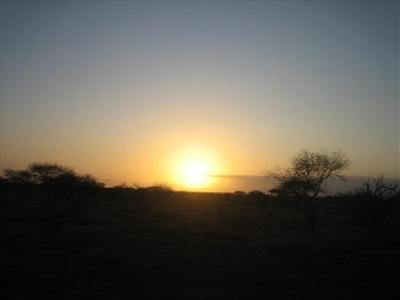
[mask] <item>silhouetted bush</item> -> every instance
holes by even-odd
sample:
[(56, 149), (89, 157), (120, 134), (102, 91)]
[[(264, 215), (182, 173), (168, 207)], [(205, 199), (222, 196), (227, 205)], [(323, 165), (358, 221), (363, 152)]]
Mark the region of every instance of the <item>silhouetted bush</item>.
[(257, 199), (255, 200), (264, 199), (266, 198), (266, 195), (262, 192), (257, 190), (253, 190), (248, 193), (248, 196), (252, 199)]
[(112, 189), (117, 190), (136, 190), (138, 187), (135, 185), (129, 185), (125, 183), (123, 183), (112, 187)]
[(4, 177), (7, 183), (17, 183), (15, 184), (33, 183), (32, 180), (32, 178), (30, 172), (26, 170), (19, 170), (5, 169), (4, 172)]
[(356, 191), (341, 195), (349, 200), (350, 211), (361, 223), (377, 224), (382, 223), (389, 216), (392, 209), (400, 199), (400, 192), (398, 182), (389, 182), (382, 177), (375, 179), (364, 182), (362, 187), (355, 190)]
[(154, 186), (138, 188), (137, 190), (139, 194), (143, 195), (148, 198), (151, 198), (164, 197), (173, 193), (174, 192), (172, 188), (168, 185), (164, 184), (160, 184)]
[(232, 196), (234, 200), (242, 200), (247, 198), (247, 193), (243, 191), (236, 191), (232, 193)]
[(47, 198), (52, 198), (56, 197), (61, 198), (67, 198), (75, 195), (82, 196), (86, 195), (104, 186), (104, 184), (98, 181), (92, 175), (78, 175), (70, 168), (51, 163), (47, 163), (33, 163), (29, 165), (27, 169), (21, 170), (16, 170), (8, 169), (4, 170), (4, 178), (7, 183), (13, 185), (17, 185), (25, 190), (30, 187), (39, 186), (45, 194)]

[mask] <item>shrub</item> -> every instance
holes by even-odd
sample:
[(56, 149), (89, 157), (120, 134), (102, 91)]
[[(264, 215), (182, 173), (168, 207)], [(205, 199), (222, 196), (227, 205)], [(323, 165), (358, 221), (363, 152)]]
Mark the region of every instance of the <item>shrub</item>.
[(41, 162), (39, 163), (33, 163), (29, 165), (27, 169), (21, 170), (16, 170), (8, 169), (4, 170), (4, 177), (6, 182), (12, 184), (21, 184), (35, 186), (39, 186), (48, 191), (48, 195), (52, 195), (55, 193), (59, 196), (69, 196), (72, 194), (85, 194), (99, 188), (103, 187), (105, 185), (98, 181), (91, 175), (78, 175), (70, 168), (52, 163)]
[(264, 199), (266, 195), (262, 192), (257, 190), (253, 190), (248, 193), (248, 195), (250, 198), (259, 200), (260, 199)]
[(388, 217), (391, 212), (392, 207), (398, 202), (400, 193), (398, 182), (390, 182), (384, 179), (384, 176), (373, 180), (368, 179), (361, 187), (352, 192), (342, 195), (350, 199), (350, 210), (359, 221), (363, 223), (376, 224), (382, 223)]

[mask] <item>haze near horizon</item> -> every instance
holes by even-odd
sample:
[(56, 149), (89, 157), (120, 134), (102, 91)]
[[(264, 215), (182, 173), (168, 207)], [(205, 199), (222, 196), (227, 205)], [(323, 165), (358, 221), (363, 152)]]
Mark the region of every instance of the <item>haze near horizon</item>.
[(125, 1), (23, 2), (5, 1), (0, 3), (0, 168), (22, 168), (34, 161), (51, 161), (70, 166), (80, 172), (90, 173), (109, 184), (132, 183), (143, 185), (165, 183), (179, 189), (219, 191), (236, 191), (241, 177), (248, 181), (278, 166), (284, 167), (292, 155), (302, 149), (341, 149), (353, 162), (346, 175), (399, 177), (399, 105), (398, 100), (399, 6), (397, 1), (212, 1), (131, 2)]

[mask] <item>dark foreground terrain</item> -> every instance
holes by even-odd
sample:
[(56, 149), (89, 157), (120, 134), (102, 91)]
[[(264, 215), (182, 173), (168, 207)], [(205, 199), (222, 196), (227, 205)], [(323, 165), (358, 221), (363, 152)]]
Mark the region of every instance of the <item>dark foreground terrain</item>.
[(314, 234), (310, 230), (307, 215), (295, 200), (270, 197), (259, 194), (210, 194), (175, 192), (163, 190), (103, 189), (89, 195), (72, 195), (59, 194), (35, 188), (6, 188), (1, 191), (0, 210), (0, 267), (1, 272), (0, 299), (260, 299), (400, 299), (400, 239), (398, 205), (394, 205), (383, 216), (375, 216), (375, 212), (351, 198), (342, 197), (318, 199), (314, 205), (316, 222)]

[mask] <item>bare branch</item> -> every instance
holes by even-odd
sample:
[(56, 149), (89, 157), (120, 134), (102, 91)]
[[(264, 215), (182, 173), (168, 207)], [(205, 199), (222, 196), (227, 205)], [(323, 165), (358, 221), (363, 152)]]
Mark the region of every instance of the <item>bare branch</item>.
[(341, 172), (348, 167), (350, 163), (346, 156), (341, 151), (329, 152), (325, 151), (315, 152), (303, 150), (292, 158), (289, 168), (283, 171), (274, 171), (268, 175), (278, 182), (278, 188), (274, 190), (281, 190), (288, 194), (310, 197), (313, 198), (318, 196), (322, 190), (321, 186), (327, 179), (334, 176), (342, 179), (344, 178)]

